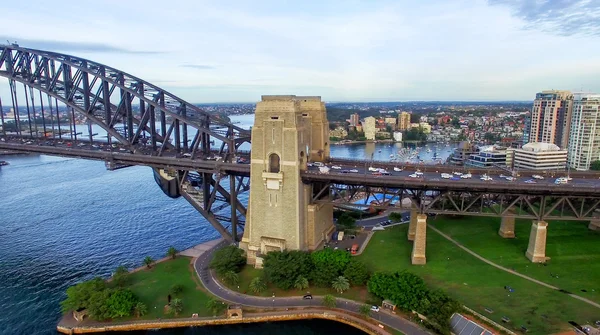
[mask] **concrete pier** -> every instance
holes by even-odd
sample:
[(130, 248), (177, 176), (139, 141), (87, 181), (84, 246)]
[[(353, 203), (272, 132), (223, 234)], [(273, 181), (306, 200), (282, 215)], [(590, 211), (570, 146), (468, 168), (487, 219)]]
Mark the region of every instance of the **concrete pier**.
[(515, 231), (514, 233), (515, 225), (515, 218), (513, 217), (509, 217), (503, 216), (501, 219), (501, 224), (498, 234), (504, 238), (515, 238)]
[(544, 221), (533, 221), (530, 234), (528, 249), (526, 253), (526, 257), (530, 260), (535, 263), (544, 263), (547, 259), (545, 254), (546, 246), (547, 229), (548, 223)]
[(412, 209), (410, 213), (410, 219), (408, 231), (408, 240), (410, 241), (414, 241), (416, 232), (417, 221), (417, 217), (419, 214), (417, 210), (416, 209)]
[(426, 264), (426, 245), (427, 219), (427, 215), (423, 214), (416, 215), (415, 232), (412, 254), (411, 255), (411, 261), (413, 265), (422, 265)]
[(600, 218), (598, 218), (594, 220), (591, 220), (588, 226), (589, 229), (592, 230), (596, 231), (600, 231)]

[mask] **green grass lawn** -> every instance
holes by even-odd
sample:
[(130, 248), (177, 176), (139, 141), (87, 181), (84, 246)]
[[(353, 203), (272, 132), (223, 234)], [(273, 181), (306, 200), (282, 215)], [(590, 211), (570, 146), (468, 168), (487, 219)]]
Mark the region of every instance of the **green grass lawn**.
[[(302, 296), (309, 292), (313, 295), (323, 295), (330, 294), (337, 297), (341, 297), (358, 301), (366, 301), (369, 297), (369, 296), (365, 287), (352, 287), (347, 291), (341, 294), (330, 288), (312, 287), (302, 291), (294, 289), (290, 290), (281, 290), (270, 284), (267, 285), (267, 290), (259, 294), (253, 293), (249, 288), (249, 284), (253, 278), (262, 276), (263, 269), (256, 269), (252, 266), (246, 265), (239, 274), (240, 278), (239, 289), (240, 292), (250, 295), (269, 297), (275, 294), (276, 297)], [(235, 291), (238, 290), (237, 286), (229, 285), (222, 280), (219, 281), (226, 286)]]
[(563, 221), (551, 221), (548, 226), (546, 256), (552, 258), (544, 265), (531, 263), (525, 256), (528, 245), (531, 224), (531, 220), (516, 220), (515, 229), (516, 239), (503, 239), (497, 233), (500, 226), (500, 218), (489, 218), (465, 217), (458, 219), (440, 217), (430, 221), (434, 226), (473, 251), (493, 262), (549, 284), (553, 285), (594, 301), (600, 304), (600, 232), (590, 231), (587, 227), (589, 222)]
[(128, 275), (128, 284), (126, 287), (131, 289), (147, 307), (148, 312), (143, 319), (168, 318), (171, 317), (163, 313), (163, 308), (167, 304), (167, 300), (171, 287), (176, 284), (180, 284), (184, 287), (183, 291), (179, 296), (182, 300), (184, 308), (179, 317), (190, 317), (193, 313), (197, 313), (201, 316), (211, 316), (212, 314), (206, 307), (206, 302), (211, 298), (209, 294), (200, 289), (202, 286), (199, 282), (192, 266), (190, 262), (192, 258), (180, 256), (175, 259), (156, 264), (150, 269), (139, 271)]
[[(401, 225), (375, 233), (368, 246), (360, 257), (364, 261), (375, 271), (383, 271), (408, 270), (423, 277), (431, 287), (442, 289), (465, 305), (499, 323), (504, 315), (511, 319), (511, 324), (504, 324), (509, 328), (518, 329), (523, 325), (529, 329), (529, 334), (552, 334), (569, 328), (568, 321), (572, 320), (581, 324), (600, 319), (600, 309), (591, 306), (557, 291), (549, 289), (493, 267), (475, 258), (429, 229), (427, 235), (427, 264), (423, 266), (414, 266), (410, 264), (412, 245), (407, 239), (408, 225)], [(495, 244), (491, 244), (492, 236), (503, 242), (502, 238), (497, 235), (498, 226), (493, 227), (489, 226), (489, 234), (481, 234), (472, 226), (465, 230), (464, 240), (469, 233), (473, 242), (479, 244), (481, 250), (474, 250), (485, 256), (493, 253)], [(524, 257), (523, 268), (533, 268), (538, 266), (528, 262), (524, 255), (527, 244), (526, 240), (513, 258)], [(445, 221), (441, 218), (431, 222), (437, 226), (443, 227)], [(510, 293), (504, 289), (505, 285), (511, 286), (515, 291)], [(522, 225), (518, 225), (517, 234), (523, 236)], [(493, 313), (486, 313), (485, 308), (493, 309)], [(552, 264), (559, 262), (556, 254)], [(486, 217), (483, 222), (492, 221)], [(487, 247), (493, 250), (486, 252)]]

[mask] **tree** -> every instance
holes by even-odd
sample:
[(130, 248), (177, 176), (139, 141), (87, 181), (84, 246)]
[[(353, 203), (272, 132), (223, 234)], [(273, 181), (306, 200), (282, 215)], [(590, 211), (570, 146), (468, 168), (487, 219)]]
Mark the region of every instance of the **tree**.
[(139, 301), (134, 305), (133, 312), (135, 316), (139, 318), (140, 317), (144, 316), (147, 312), (147, 306), (143, 303)]
[(172, 300), (170, 305), (172, 310), (175, 315), (179, 315), (183, 310), (183, 304), (182, 299), (178, 298), (176, 298)]
[(121, 265), (122, 266), (117, 267), (113, 274), (112, 278), (112, 282), (115, 283), (116, 286), (121, 287), (125, 286), (127, 282), (127, 278), (128, 272), (127, 268), (125, 266)]
[(173, 259), (177, 258), (176, 257), (178, 252), (178, 250), (172, 246), (167, 250), (166, 256), (171, 257)]
[(215, 316), (225, 309), (226, 305), (225, 307), (225, 303), (217, 299), (212, 298), (206, 302), (206, 308), (210, 310), (213, 314)]
[(594, 160), (596, 161), (592, 161), (590, 165), (590, 169), (596, 171), (600, 171), (600, 160)]
[(311, 254), (312, 262), (314, 265), (312, 272), (312, 280), (315, 285), (323, 287), (329, 287), (334, 279), (342, 275), (347, 266), (350, 262), (351, 257), (349, 253), (341, 250), (333, 250), (329, 248), (314, 252)]
[(229, 271), (223, 274), (223, 280), (229, 284), (234, 286), (239, 284), (239, 274), (233, 271)]
[(333, 280), (331, 284), (333, 289), (335, 289), (338, 293), (342, 293), (350, 288), (350, 285), (348, 279), (342, 276), (338, 276), (337, 278)]
[(90, 297), (88, 305), (86, 306), (88, 313), (91, 318), (95, 320), (102, 321), (108, 319), (112, 317), (111, 311), (107, 302), (114, 290), (106, 288), (102, 290), (94, 292)]
[(180, 295), (183, 291), (184, 290), (184, 286), (181, 284), (174, 284), (170, 289), (170, 293), (176, 296)]
[(154, 263), (154, 259), (150, 256), (146, 256), (143, 261), (144, 263), (147, 267), (147, 268), (151, 268), (152, 264)]
[(371, 316), (370, 315), (371, 310), (371, 306), (366, 304), (362, 304), (364, 305), (359, 306), (359, 313), (364, 316), (367, 317)]
[(309, 287), (309, 283), (307, 279), (308, 278), (302, 277), (304, 276), (299, 276), (296, 280), (294, 284), (294, 287), (299, 290), (303, 290), (308, 288)]
[(398, 306), (408, 310), (418, 310), (421, 300), (425, 299), (428, 291), (423, 280), (418, 276), (406, 271), (392, 273), (378, 272), (372, 275), (366, 286), (370, 292), (381, 298), (394, 301)]
[(284, 251), (273, 251), (264, 256), (263, 266), (263, 270), (267, 280), (277, 286), (278, 288), (286, 290), (290, 289), (294, 286), (296, 278), (300, 276), (307, 278), (310, 277), (313, 266), (311, 255), (304, 251), (295, 250), (291, 251), (288, 250)]
[(355, 223), (356, 221), (349, 213), (345, 212), (337, 219), (337, 224), (342, 227), (340, 228), (347, 229), (352, 229), (356, 228), (356, 224)]
[(355, 286), (359, 286), (365, 284), (369, 278), (370, 275), (367, 266), (361, 261), (353, 257), (349, 263), (346, 268), (344, 272), (344, 276), (348, 279), (351, 284)]
[(495, 142), (497, 138), (494, 134), (490, 132), (486, 132), (484, 135), (484, 140), (489, 143)]
[(394, 222), (401, 222), (402, 218), (402, 214), (398, 212), (393, 212), (388, 215), (388, 219)]
[(109, 313), (109, 317), (112, 318), (123, 317), (130, 316), (132, 312), (135, 305), (137, 304), (138, 300), (132, 291), (128, 289), (118, 289), (111, 292), (107, 299), (105, 303), (107, 309)]
[(323, 306), (330, 308), (335, 308), (336, 306), (336, 298), (333, 296), (328, 294), (323, 297), (323, 301), (322, 302)]
[(77, 284), (68, 288), (66, 292), (67, 298), (61, 302), (61, 307), (63, 312), (67, 312), (71, 310), (78, 310), (84, 308), (88, 308), (90, 304), (90, 299), (94, 293), (104, 291), (106, 288), (106, 282), (101, 278), (98, 277), (91, 280)]
[(220, 249), (216, 251), (214, 256), (210, 263), (210, 267), (214, 269), (221, 277), (227, 272), (232, 271), (236, 273), (240, 271), (242, 267), (246, 264), (246, 259), (244, 256), (244, 251), (241, 249), (233, 245), (229, 245)]
[(250, 290), (255, 293), (260, 293), (265, 291), (267, 287), (266, 283), (264, 281), (261, 277), (256, 277), (252, 279), (249, 285)]

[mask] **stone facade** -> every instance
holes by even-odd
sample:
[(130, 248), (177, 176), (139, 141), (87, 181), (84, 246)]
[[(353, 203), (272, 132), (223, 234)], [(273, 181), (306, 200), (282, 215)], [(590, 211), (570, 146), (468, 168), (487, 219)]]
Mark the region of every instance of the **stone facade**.
[(262, 263), (262, 255), (274, 250), (313, 250), (323, 243), (333, 228), (333, 209), (331, 205), (311, 204), (313, 189), (319, 185), (306, 185), (301, 182), (300, 172), (306, 170), (308, 161), (323, 161), (329, 158), (328, 129), (328, 122), (324, 105), (319, 97), (290, 96), (263, 96), (261, 102), (257, 103), (254, 125), (252, 129), (251, 178), (247, 221), (240, 247), (246, 251), (248, 263), (260, 267)]
[(411, 261), (413, 265), (422, 265), (426, 264), (426, 237), (427, 225), (426, 221), (428, 216), (424, 214), (418, 214), (417, 217), (415, 226), (415, 234), (413, 244), (413, 248), (411, 256)]
[(515, 238), (515, 218), (513, 217), (503, 216), (501, 219), (501, 225), (499, 231), (499, 235), (503, 237), (504, 238)]
[(526, 254), (526, 257), (530, 260), (535, 263), (541, 263), (546, 262), (547, 259), (545, 254), (546, 246), (547, 229), (548, 223), (544, 221), (533, 221), (531, 229), (528, 247)]

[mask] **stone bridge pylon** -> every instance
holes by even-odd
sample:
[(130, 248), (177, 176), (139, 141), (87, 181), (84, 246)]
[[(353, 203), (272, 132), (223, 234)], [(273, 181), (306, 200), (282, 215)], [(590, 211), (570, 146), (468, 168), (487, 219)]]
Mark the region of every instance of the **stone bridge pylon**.
[(246, 225), (240, 247), (246, 251), (248, 263), (258, 267), (262, 266), (262, 255), (275, 250), (314, 250), (327, 240), (334, 228), (333, 221), (333, 205), (311, 203), (314, 194), (319, 193), (324, 186), (318, 183), (304, 184), (301, 178), (301, 172), (306, 170), (308, 161), (324, 161), (329, 159), (328, 124), (325, 106), (320, 97), (308, 96), (278, 95), (276, 96), (262, 96), (262, 100), (257, 103), (252, 138), (250, 196)]

